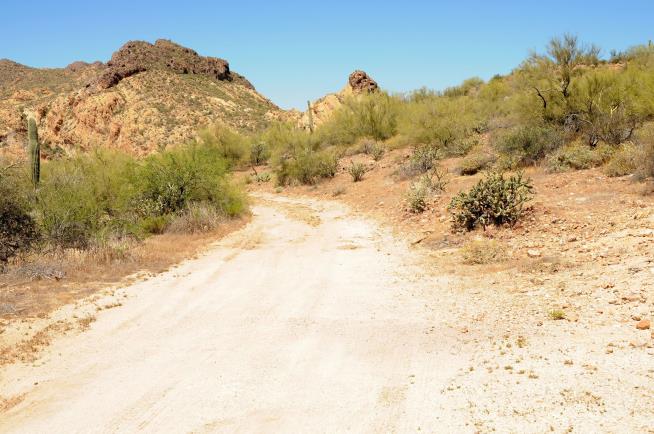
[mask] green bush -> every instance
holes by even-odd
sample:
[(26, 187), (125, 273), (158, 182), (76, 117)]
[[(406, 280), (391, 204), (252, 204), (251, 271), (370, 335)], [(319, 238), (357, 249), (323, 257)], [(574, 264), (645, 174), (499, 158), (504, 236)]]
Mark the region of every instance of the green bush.
[(145, 234), (161, 234), (165, 232), (169, 225), (171, 219), (169, 215), (156, 215), (154, 216), (147, 216), (142, 219), (140, 223), (140, 227)]
[(654, 142), (643, 145), (643, 149), (642, 154), (636, 173), (641, 179), (648, 178), (654, 178)]
[(418, 100), (405, 102), (398, 119), (398, 132), (416, 144), (429, 146), (441, 151), (445, 155), (449, 155), (454, 148), (453, 153), (457, 153), (462, 141), (473, 132), (479, 121), (476, 111), (467, 98), (449, 98), (432, 95)]
[(372, 156), (375, 161), (379, 161), (383, 156), (385, 152), (384, 147), (377, 142), (373, 140), (365, 139), (361, 146), (361, 151), (367, 155)]
[(498, 225), (508, 224), (512, 226), (521, 218), (524, 212), (524, 206), (533, 196), (533, 188), (529, 179), (525, 180), (521, 173), (507, 177), (500, 173), (492, 172), (481, 180), (468, 192), (461, 192), (451, 200), (448, 209), (452, 215), (452, 222), (455, 229), (471, 230), (478, 226), (485, 228), (491, 224)]
[(448, 183), (448, 171), (435, 166), (434, 168), (421, 176), (417, 181), (412, 183), (407, 193), (407, 200), (410, 211), (416, 213), (424, 212), (428, 208), (427, 199), (431, 196), (444, 191)]
[(138, 175), (140, 187), (139, 196), (140, 213), (147, 215), (161, 215), (177, 213), (186, 209), (189, 204), (200, 202), (210, 203), (226, 215), (237, 215), (245, 209), (245, 199), (228, 183), (227, 174), (228, 168), (221, 149), (213, 145), (192, 144), (147, 157), (140, 168)]
[(488, 168), (495, 162), (496, 158), (493, 154), (480, 149), (468, 154), (461, 162), (459, 166), (459, 172), (463, 175), (470, 176)]
[(410, 178), (428, 171), (435, 167), (440, 156), (438, 149), (435, 147), (427, 145), (423, 145), (415, 148), (409, 160), (398, 169), (397, 174), (404, 179)]
[(38, 239), (39, 235), (37, 226), (30, 213), (25, 184), (21, 185), (19, 178), (14, 169), (5, 168), (4, 163), (0, 161), (0, 273), (4, 270), (7, 261), (18, 254), (29, 249)]
[(266, 163), (270, 157), (270, 149), (262, 142), (256, 142), (251, 144), (250, 149), (250, 164), (255, 165), (261, 165)]
[(270, 173), (266, 172), (264, 172), (257, 174), (255, 177), (256, 182), (261, 183), (266, 183), (270, 181), (271, 180), (271, 176)]
[(600, 166), (608, 161), (614, 152), (614, 148), (605, 144), (601, 144), (593, 148), (586, 144), (579, 142), (575, 142), (567, 146), (560, 148), (547, 158), (547, 166), (549, 171), (556, 172), (561, 172), (571, 170), (577, 170), (588, 169)]
[(123, 154), (104, 152), (97, 152), (90, 154), (48, 162), (42, 168), (43, 175), (35, 204), (36, 215), (46, 240), (57, 246), (64, 247), (85, 248), (89, 246), (94, 236), (102, 230), (112, 228), (118, 231), (126, 229), (133, 220), (131, 202), (136, 190), (136, 178), (134, 160)]
[(338, 108), (328, 120), (318, 128), (315, 135), (317, 140), (323, 144), (338, 145), (346, 145), (354, 143), (358, 138), (367, 137), (376, 140), (385, 140), (395, 135), (397, 131), (397, 119), (400, 100), (383, 92), (376, 92), (368, 94), (353, 96), (345, 100), (342, 106)]
[(319, 152), (311, 150), (302, 150), (293, 155), (283, 155), (275, 165), (274, 171), (276, 176), (277, 184), (280, 186), (288, 185), (294, 182), (306, 185), (312, 185), (322, 178), (330, 178), (335, 176), (338, 165), (338, 158), (332, 153), (325, 151)]
[(412, 183), (407, 193), (407, 200), (408, 206), (410, 211), (414, 213), (421, 213), (428, 209), (427, 200), (429, 194), (428, 190), (425, 185), (419, 182), (415, 182), (417, 183)]
[(654, 178), (654, 124), (651, 123), (644, 126), (638, 133), (636, 139), (640, 147), (638, 162), (636, 173), (637, 177), (642, 179), (647, 178)]
[(237, 165), (245, 159), (243, 158), (251, 157), (251, 149), (246, 137), (236, 132), (228, 126), (222, 123), (218, 122), (211, 127), (201, 131), (199, 134), (201, 144), (207, 147), (217, 150), (219, 155), (227, 162), (229, 166)]
[(348, 172), (352, 178), (354, 182), (358, 182), (362, 180), (364, 176), (367, 171), (367, 167), (362, 163), (355, 163), (353, 161), (348, 169)]
[(627, 143), (620, 146), (613, 154), (613, 155), (603, 169), (604, 173), (608, 176), (613, 177), (623, 176), (631, 174), (637, 170), (641, 156), (638, 147), (632, 143)]
[(501, 153), (507, 156), (519, 166), (531, 165), (542, 159), (550, 153), (560, 147), (563, 143), (563, 136), (561, 132), (555, 128), (542, 126), (529, 125), (515, 128), (500, 138), (496, 146)]

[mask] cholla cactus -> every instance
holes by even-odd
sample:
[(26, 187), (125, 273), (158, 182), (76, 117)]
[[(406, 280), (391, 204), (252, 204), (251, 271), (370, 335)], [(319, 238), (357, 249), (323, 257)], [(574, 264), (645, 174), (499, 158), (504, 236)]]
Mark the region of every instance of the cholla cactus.
[(40, 181), (40, 143), (38, 137), (38, 133), (36, 123), (34, 118), (29, 118), (28, 123), (28, 137), (31, 169), (32, 181), (35, 187), (37, 187)]

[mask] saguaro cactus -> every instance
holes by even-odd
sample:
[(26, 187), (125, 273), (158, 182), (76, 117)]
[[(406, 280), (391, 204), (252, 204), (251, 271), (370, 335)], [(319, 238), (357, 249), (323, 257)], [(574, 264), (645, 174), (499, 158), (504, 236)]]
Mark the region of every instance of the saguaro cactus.
[(309, 129), (312, 134), (314, 130), (313, 112), (312, 114), (311, 102), (309, 101), (307, 101), (308, 111), (309, 125)]
[(40, 181), (40, 145), (36, 123), (34, 118), (29, 118), (28, 123), (28, 138), (29, 146), (32, 181), (35, 187), (37, 187)]

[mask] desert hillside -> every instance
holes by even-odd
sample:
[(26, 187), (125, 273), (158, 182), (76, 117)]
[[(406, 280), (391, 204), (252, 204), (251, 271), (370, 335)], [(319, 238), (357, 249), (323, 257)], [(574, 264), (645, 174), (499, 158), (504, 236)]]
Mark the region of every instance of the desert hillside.
[(25, 143), (27, 129), (26, 118), (31, 115), (35, 117), (46, 155), (65, 153), (73, 149), (87, 149), (100, 145), (104, 147), (117, 148), (139, 155), (173, 144), (178, 144), (192, 138), (200, 127), (220, 121), (240, 131), (253, 131), (266, 125), (269, 121), (285, 117), (285, 113), (269, 100), (258, 93), (245, 78), (231, 70), (226, 60), (201, 56), (192, 50), (166, 40), (159, 40), (152, 44), (141, 41), (128, 42), (112, 55), (112, 59), (105, 63), (97, 62), (91, 64), (75, 62), (62, 69), (42, 69), (32, 68), (7, 60), (0, 60), (0, 146), (7, 153), (20, 152)]
[(1, 63), (4, 150), (22, 152), (24, 159), (0, 158), (0, 432), (92, 432), (99, 426), (115, 432), (303, 432), (626, 432), (654, 432), (654, 102), (654, 46), (651, 42), (603, 57), (599, 48), (563, 34), (505, 74), (485, 80), (475, 76), (444, 90), (417, 89), (403, 94), (388, 93), (364, 71), (353, 71), (342, 90), (309, 103), (306, 112), (278, 110), (222, 59), (205, 57), (169, 41), (127, 43), (105, 63), (75, 63), (64, 69), (33, 69), (6, 60)]

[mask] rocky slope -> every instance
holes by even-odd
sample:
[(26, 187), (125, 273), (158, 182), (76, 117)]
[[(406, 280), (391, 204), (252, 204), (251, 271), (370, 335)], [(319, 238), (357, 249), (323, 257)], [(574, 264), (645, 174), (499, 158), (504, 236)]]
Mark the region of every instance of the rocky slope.
[(257, 92), (245, 78), (231, 70), (227, 61), (219, 58), (201, 56), (192, 50), (166, 40), (158, 40), (153, 44), (142, 41), (130, 41), (115, 52), (107, 63), (96, 63), (75, 62), (65, 68), (51, 69), (32, 68), (7, 60), (0, 60), (0, 153), (22, 153), (24, 148), (27, 116), (32, 114), (37, 120), (46, 155), (101, 146), (124, 149), (135, 154), (143, 154), (191, 139), (200, 127), (219, 121), (243, 131), (257, 130), (273, 119), (283, 119), (287, 114)]

